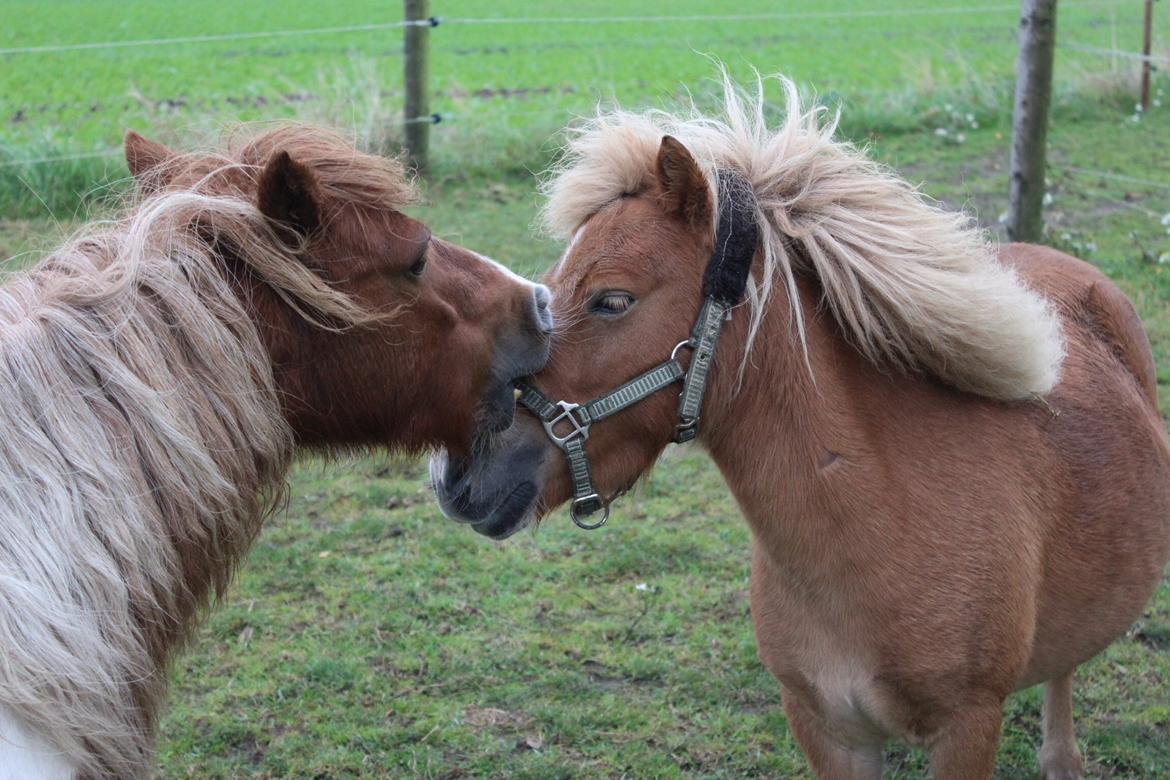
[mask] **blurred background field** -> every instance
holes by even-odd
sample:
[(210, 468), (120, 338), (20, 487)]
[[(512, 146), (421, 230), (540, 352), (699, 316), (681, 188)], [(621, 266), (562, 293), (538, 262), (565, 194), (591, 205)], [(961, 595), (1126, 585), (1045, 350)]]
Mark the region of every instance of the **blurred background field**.
[[(599, 101), (617, 100), (632, 106), (672, 104), (692, 93), (701, 102), (710, 91), (711, 57), (724, 61), (739, 78), (758, 70), (784, 73), (808, 86), (824, 103), (846, 108), (845, 127), (859, 134), (930, 126), (934, 129), (997, 121), (1009, 114), (1015, 45), (1015, 3), (862, 0), (770, 2), (747, 0), (732, 7), (694, 0), (671, 2), (491, 3), (464, 1), (431, 4), (442, 24), (431, 32), (432, 108), (446, 118), (434, 134), (436, 173), (496, 175), (543, 162), (548, 138), (572, 116), (589, 113)], [(38, 214), (41, 206), (15, 179), (25, 178), (60, 207), (95, 184), (125, 172), (114, 154), (124, 128), (137, 126), (169, 140), (208, 141), (234, 121), (302, 117), (347, 126), (368, 147), (397, 150), (402, 90), (402, 37), (400, 4), (349, 0), (326, 4), (237, 3), (226, 0), (176, 4), (145, 0), (126, 2), (9, 2), (0, 38), (0, 160), (0, 205), (9, 216)], [(1136, 65), (1132, 60), (1085, 51), (1133, 51), (1140, 41), (1141, 3), (1067, 0), (1061, 4), (1057, 66), (1058, 111), (1094, 110), (1082, 98), (1121, 90), (1132, 105)], [(20, 160), (63, 157), (74, 159), (24, 166)], [(1158, 19), (1159, 42), (1168, 22)]]
[[(238, 581), (180, 665), (161, 747), (165, 777), (807, 777), (806, 767), (783, 723), (775, 683), (756, 661), (746, 600), (749, 537), (715, 470), (698, 449), (671, 450), (642, 490), (622, 502), (611, 525), (589, 535), (560, 515), (501, 547), (443, 520), (431, 503), (422, 463), (380, 458), (303, 462), (292, 475), (289, 509), (272, 519)], [(431, 31), (431, 108), (445, 118), (432, 135), (432, 173), (416, 212), (440, 234), (498, 258), (524, 274), (537, 276), (562, 249), (531, 229), (538, 204), (533, 176), (548, 164), (562, 126), (614, 99), (629, 108), (712, 105), (715, 57), (738, 77), (781, 71), (797, 80), (808, 97), (842, 113), (842, 132), (950, 206), (969, 210), (994, 234), (1005, 207), (1018, 4), (946, 0), (745, 2), (485, 2), (431, 0), (442, 24)], [(180, 147), (206, 146), (239, 123), (298, 118), (340, 126), (366, 149), (395, 154), (402, 140), (402, 37), (400, 4), (390, 2), (5, 2), (0, 5), (0, 249), (10, 270), (34, 261), (86, 218), (103, 214), (128, 184), (117, 146), (127, 126)], [(1135, 111), (1141, 1), (1060, 3), (1046, 241), (1099, 265), (1136, 301), (1155, 347), (1164, 413), (1170, 409), (1170, 79), (1157, 70), (1150, 111)], [(1076, 698), (1079, 734), (1093, 777), (1170, 778), (1170, 584), (1165, 584), (1141, 623), (1080, 675)], [(1031, 690), (1013, 699), (1005, 721), (1000, 777), (1034, 778), (1041, 698)], [(897, 750), (889, 759), (892, 777), (922, 777), (921, 755)], [(1170, 7), (1155, 7), (1154, 53), (1170, 55)], [(227, 40), (140, 42), (218, 36)]]

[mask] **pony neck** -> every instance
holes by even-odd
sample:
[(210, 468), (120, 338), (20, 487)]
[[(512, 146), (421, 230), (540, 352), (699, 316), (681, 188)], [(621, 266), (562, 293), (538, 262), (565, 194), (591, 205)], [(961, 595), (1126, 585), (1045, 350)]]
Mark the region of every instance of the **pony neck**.
[(8, 393), (0, 411), (0, 429), (10, 434), (0, 442), (0, 506), (20, 508), (3, 517), (3, 531), (13, 538), (37, 540), (7, 549), (3, 563), (5, 575), (21, 582), (0, 603), (0, 624), (21, 627), (21, 635), (38, 641), (8, 648), (0, 673), (0, 739), (11, 734), (13, 721), (42, 736), (77, 763), (82, 776), (137, 777), (151, 747), (170, 654), (191, 635), (199, 609), (223, 590), (258, 530), (292, 455), (293, 436), (282, 416), (269, 362), (255, 327), (214, 258), (194, 244), (168, 255), (149, 244), (131, 245), (125, 231), (112, 229), (83, 237), (4, 285), (0, 334), (0, 384)]
[(816, 307), (820, 292), (814, 283), (798, 279), (807, 343), (807, 357), (796, 331), (787, 290), (774, 290), (741, 376), (749, 315), (746, 305), (735, 310), (722, 338), (711, 390), (705, 406), (700, 439), (720, 469), (756, 537), (767, 551), (799, 553), (825, 545), (824, 530), (809, 526), (806, 518), (821, 514), (832, 499), (819, 475), (841, 458), (841, 439), (851, 428), (844, 410), (852, 407), (846, 373), (858, 369), (862, 357), (841, 340), (831, 314)]

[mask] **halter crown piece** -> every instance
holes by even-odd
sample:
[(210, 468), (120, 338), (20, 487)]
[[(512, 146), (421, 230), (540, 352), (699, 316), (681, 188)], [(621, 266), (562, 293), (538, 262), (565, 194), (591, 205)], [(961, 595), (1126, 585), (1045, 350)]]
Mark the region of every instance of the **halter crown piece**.
[[(566, 454), (574, 495), (570, 509), (572, 520), (583, 529), (596, 529), (609, 518), (611, 499), (603, 499), (594, 486), (585, 446), (592, 425), (623, 410), (681, 380), (678, 418), (672, 440), (679, 444), (696, 438), (706, 384), (723, 324), (730, 316), (730, 311), (744, 295), (759, 237), (754, 194), (743, 174), (730, 170), (718, 171), (719, 215), (713, 251), (704, 274), (704, 301), (688, 339), (678, 344), (666, 361), (601, 396), (581, 405), (563, 400), (554, 402), (531, 384), (519, 383), (519, 402), (539, 418), (550, 440)], [(677, 358), (683, 347), (692, 350), (691, 361), (685, 371)], [(602, 513), (600, 520), (587, 520), (598, 511)]]

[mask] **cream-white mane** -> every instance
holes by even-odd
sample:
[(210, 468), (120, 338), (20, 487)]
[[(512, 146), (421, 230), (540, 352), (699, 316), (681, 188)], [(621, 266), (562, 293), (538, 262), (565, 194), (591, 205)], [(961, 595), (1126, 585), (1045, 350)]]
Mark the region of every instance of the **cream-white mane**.
[[(309, 319), (356, 325), (374, 316), (308, 268), (244, 193), (213, 192), (208, 184), (227, 173), (256, 178), (259, 165), (221, 155), (207, 159), (205, 179), (188, 190), (163, 192), (145, 199), (121, 220), (89, 228), (32, 269), (7, 276), (0, 291), (0, 646), (0, 741), (31, 732), (57, 752), (43, 759), (65, 760), (85, 777), (143, 778), (151, 775), (156, 712), (166, 680), (168, 658), (194, 628), (190, 617), (224, 588), (281, 485), (295, 442), (283, 416), (270, 361), (257, 329), (211, 248), (213, 241), (235, 248), (240, 262)], [(342, 141), (312, 129), (292, 126), (257, 139), (250, 154), (266, 154), (267, 146), (291, 148), (312, 164), (330, 195), (390, 203), (409, 189), (399, 168), (345, 151)], [(4, 744), (5, 750), (38, 750), (35, 746)], [(175, 165), (200, 164), (196, 155)]]
[[(924, 370), (959, 388), (997, 399), (1018, 399), (1049, 392), (1056, 383), (1064, 351), (1059, 321), (1044, 298), (1024, 286), (1015, 273), (997, 260), (995, 247), (967, 216), (940, 209), (900, 177), (868, 159), (855, 147), (833, 139), (836, 121), (822, 122), (824, 109), (803, 110), (794, 82), (779, 78), (786, 96), (786, 118), (778, 128), (768, 127), (761, 78), (751, 95), (736, 87), (724, 73), (724, 116), (706, 117), (693, 108), (685, 117), (657, 111), (640, 114), (618, 111), (601, 113), (573, 132), (543, 187), (547, 198), (543, 222), (554, 235), (566, 237), (595, 212), (620, 197), (644, 191), (654, 180), (656, 155), (664, 134), (681, 140), (706, 172), (713, 198), (717, 198), (715, 170), (730, 167), (744, 174), (755, 191), (764, 249), (764, 273), (748, 290), (752, 309), (751, 344), (775, 279), (785, 286), (793, 302), (798, 300), (796, 272), (811, 272), (819, 279), (826, 301), (847, 338), (872, 362)], [(796, 327), (807, 350), (800, 306), (791, 307)]]

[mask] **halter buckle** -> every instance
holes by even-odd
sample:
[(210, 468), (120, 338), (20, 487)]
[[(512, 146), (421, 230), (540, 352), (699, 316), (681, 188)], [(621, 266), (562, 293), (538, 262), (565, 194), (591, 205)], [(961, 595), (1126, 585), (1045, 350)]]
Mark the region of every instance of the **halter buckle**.
[(695, 418), (691, 420), (679, 423), (676, 427), (673, 439), (674, 442), (679, 444), (689, 442), (697, 437), (699, 418)]
[[(570, 514), (573, 521), (578, 527), (587, 530), (594, 530), (605, 524), (610, 514), (610, 507), (608, 503), (604, 502), (596, 492), (583, 498), (574, 499), (570, 507)], [(599, 511), (603, 512), (600, 520), (592, 523), (585, 521), (584, 518), (594, 514)]]
[[(588, 438), (590, 427), (588, 422), (583, 423), (579, 421), (574, 413), (581, 405), (561, 400), (556, 402), (557, 406), (561, 409), (560, 413), (548, 420), (542, 420), (543, 427), (550, 438), (559, 448), (564, 449), (567, 442), (579, 436), (583, 441)], [(555, 426), (562, 421), (567, 421), (574, 429), (562, 437), (555, 432)]]

